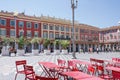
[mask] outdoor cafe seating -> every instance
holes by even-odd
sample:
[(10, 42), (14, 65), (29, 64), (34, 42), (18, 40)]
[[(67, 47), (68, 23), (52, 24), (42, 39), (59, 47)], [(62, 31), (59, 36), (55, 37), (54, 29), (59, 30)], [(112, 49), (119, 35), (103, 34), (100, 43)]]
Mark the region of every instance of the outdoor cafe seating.
[[(27, 63), (26, 60), (24, 60), (16, 61), (16, 67), (17, 73), (15, 77), (15, 80), (18, 73), (25, 74), (25, 79), (34, 80), (60, 80), (58, 79), (63, 80), (69, 80), (67, 79), (72, 78), (74, 80), (119, 80), (120, 78), (120, 67), (116, 66), (113, 66), (118, 64), (118, 62), (116, 63), (115, 61), (114, 65), (107, 65), (104, 63), (108, 60), (103, 60), (94, 58), (90, 58), (90, 61), (89, 62), (85, 61), (77, 60), (68, 60), (66, 61), (62, 59), (57, 59), (58, 64), (51, 62), (47, 62), (41, 61), (43, 62), (38, 62), (38, 65), (39, 63), (41, 70), (42, 68), (42, 71), (40, 75), (36, 75), (34, 69), (33, 71), (33, 66), (30, 66), (25, 63)], [(24, 69), (25, 70), (18, 71), (17, 66), (19, 65), (23, 65)], [(114, 63), (113, 59), (110, 61), (109, 62), (113, 61)], [(83, 66), (83, 68), (79, 68), (82, 66)], [(83, 69), (85, 70), (82, 70)]]
[[(27, 61), (25, 60), (20, 60), (15, 62), (16, 67), (16, 71), (15, 80), (16, 80), (18, 74), (24, 74), (25, 76), (25, 72), (24, 65), (28, 64), (27, 63)], [(21, 68), (20, 69), (20, 67), (21, 67)]]

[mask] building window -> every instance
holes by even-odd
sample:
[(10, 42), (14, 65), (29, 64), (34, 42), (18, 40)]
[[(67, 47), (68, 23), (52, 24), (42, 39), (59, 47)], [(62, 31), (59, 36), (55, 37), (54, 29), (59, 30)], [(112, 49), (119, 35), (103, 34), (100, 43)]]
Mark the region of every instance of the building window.
[(59, 34), (55, 34), (55, 38), (59, 38)]
[(23, 30), (22, 32), (21, 30), (19, 33), (19, 36), (23, 36), (24, 34)]
[(71, 32), (73, 32), (73, 28), (71, 28)]
[(27, 37), (31, 37), (32, 35), (30, 31), (28, 32), (27, 33)]
[(1, 25), (6, 26), (6, 19), (1, 19)]
[(48, 32), (43, 32), (43, 38), (48, 38)]
[(19, 21), (19, 27), (23, 27), (24, 26), (24, 22), (23, 21)]
[(76, 36), (76, 40), (78, 40), (78, 36)]
[(50, 39), (54, 38), (54, 36), (53, 32), (50, 32), (49, 37)]
[(19, 31), (19, 36), (23, 36), (24, 35), (24, 31), (22, 30)]
[(15, 20), (10, 20), (10, 26), (15, 26)]
[(69, 27), (66, 27), (66, 32), (69, 32)]
[(39, 24), (37, 23), (35, 23), (34, 26), (35, 29), (38, 29)]
[(75, 31), (78, 32), (78, 28), (75, 28)]
[(66, 39), (69, 39), (70, 38), (69, 35), (66, 35)]
[(10, 30), (10, 36), (15, 36), (15, 30)]
[(6, 30), (0, 29), (0, 35), (5, 36), (6, 36)]
[(48, 29), (48, 24), (43, 24), (43, 29)]
[(61, 39), (64, 39), (65, 38), (64, 34), (61, 34)]
[(54, 26), (52, 25), (50, 25), (49, 28), (49, 30), (54, 30)]
[(34, 35), (34, 37), (38, 37), (38, 32), (35, 32)]
[(55, 28), (55, 30), (59, 31), (59, 26), (56, 25)]
[(111, 34), (110, 33), (110, 38), (113, 39), (113, 35)]
[(84, 35), (81, 35), (81, 40), (83, 41), (85, 39)]
[(31, 22), (27, 22), (27, 28), (31, 28)]
[(64, 26), (61, 26), (61, 31), (64, 31)]
[(80, 29), (80, 33), (84, 33), (86, 31), (84, 29)]

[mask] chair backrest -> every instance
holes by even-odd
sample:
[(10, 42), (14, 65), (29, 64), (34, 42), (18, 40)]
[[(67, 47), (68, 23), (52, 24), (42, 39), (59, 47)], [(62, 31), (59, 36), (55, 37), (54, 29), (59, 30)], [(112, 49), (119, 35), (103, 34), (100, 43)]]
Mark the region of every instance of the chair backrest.
[(61, 66), (65, 66), (66, 62), (66, 61), (61, 59), (57, 59), (58, 65)]
[(38, 80), (58, 80), (58, 78), (52, 78), (39, 76), (36, 76), (35, 79)]
[(79, 71), (79, 70), (76, 63), (74, 61), (70, 60), (68, 60), (68, 68), (72, 71)]
[(35, 73), (33, 69), (33, 66), (25, 65), (24, 67), (25, 71), (25, 75), (27, 79), (35, 80)]
[(23, 67), (22, 69), (24, 69), (24, 67), (25, 64), (26, 66), (27, 62), (26, 60), (20, 60), (15, 62), (16, 66), (17, 73), (18, 72), (23, 70), (19, 70), (18, 67), (21, 66)]
[(92, 75), (96, 74), (95, 73), (95, 68), (91, 65), (90, 64), (87, 68), (88, 73)]
[(112, 58), (113, 63), (114, 62), (117, 62), (118, 61), (117, 58)]
[(97, 65), (96, 64), (96, 59), (92, 58), (90, 58), (90, 61), (93, 66)]
[(118, 58), (117, 61), (120, 62), (120, 58)]
[(24, 68), (27, 73), (29, 71), (34, 72), (33, 67), (34, 66), (25, 65)]

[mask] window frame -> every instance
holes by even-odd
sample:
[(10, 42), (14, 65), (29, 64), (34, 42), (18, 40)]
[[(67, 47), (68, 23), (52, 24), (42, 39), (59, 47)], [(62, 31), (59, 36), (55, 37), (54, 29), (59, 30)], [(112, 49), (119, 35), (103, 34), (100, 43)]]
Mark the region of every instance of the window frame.
[[(19, 27), (23, 28), (24, 26), (24, 21), (19, 21), (18, 24)], [(19, 26), (22, 25), (19, 23), (22, 23), (23, 26)]]

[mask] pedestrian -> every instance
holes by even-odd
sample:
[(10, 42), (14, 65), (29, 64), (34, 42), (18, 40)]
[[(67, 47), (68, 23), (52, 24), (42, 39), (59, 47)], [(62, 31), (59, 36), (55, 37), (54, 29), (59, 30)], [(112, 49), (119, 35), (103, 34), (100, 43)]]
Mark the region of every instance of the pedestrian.
[(99, 52), (99, 50), (97, 46), (97, 55)]

